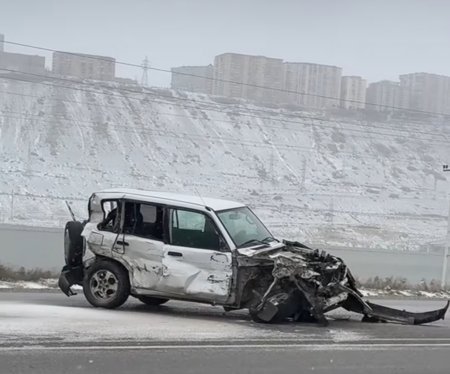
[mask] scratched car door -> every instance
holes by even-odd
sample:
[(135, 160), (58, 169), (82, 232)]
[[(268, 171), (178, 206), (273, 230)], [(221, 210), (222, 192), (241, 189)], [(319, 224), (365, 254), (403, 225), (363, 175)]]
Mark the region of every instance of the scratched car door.
[(165, 245), (162, 262), (163, 266), (163, 275), (160, 282), (159, 289), (167, 293), (214, 302), (224, 302), (229, 298), (232, 275), (232, 259), (231, 252), (222, 244), (224, 242), (213, 220), (203, 212), (191, 210), (174, 208), (169, 210), (169, 243)]
[(135, 289), (152, 290), (156, 289), (162, 275), (162, 258), (164, 246), (163, 217), (164, 207), (160, 205), (142, 202), (133, 202), (127, 201), (125, 204), (125, 213), (123, 221), (123, 232), (119, 235), (117, 243), (120, 249), (114, 256), (120, 256), (123, 262), (127, 263), (131, 277), (132, 285)]

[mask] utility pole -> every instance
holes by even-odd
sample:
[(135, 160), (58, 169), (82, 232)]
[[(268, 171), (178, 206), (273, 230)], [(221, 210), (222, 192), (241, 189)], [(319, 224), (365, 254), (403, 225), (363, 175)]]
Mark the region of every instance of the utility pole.
[[(448, 222), (446, 239), (444, 247), (444, 254), (442, 271), (441, 286), (442, 289), (445, 289), (446, 285), (447, 273), (447, 269), (449, 253), (450, 230), (450, 199), (449, 201), (449, 205)], [(443, 171), (445, 172), (450, 171), (449, 165), (443, 165)]]
[(11, 195), (11, 205), (10, 220), (13, 221), (14, 217), (14, 190), (12, 190)]
[(270, 162), (270, 172), (272, 184), (273, 185), (275, 184), (274, 171), (274, 154), (273, 147), (271, 151)]
[(142, 74), (141, 83), (142, 86), (148, 86), (148, 71), (150, 66), (149, 63), (149, 62), (147, 55), (143, 61), (142, 65), (141, 65), (143, 70)]

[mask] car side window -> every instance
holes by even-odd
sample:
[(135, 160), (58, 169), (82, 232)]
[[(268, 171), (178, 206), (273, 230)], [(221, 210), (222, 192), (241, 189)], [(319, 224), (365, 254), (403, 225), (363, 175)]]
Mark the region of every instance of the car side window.
[(163, 239), (163, 214), (164, 208), (161, 206), (148, 203), (126, 202), (125, 205), (125, 211), (123, 229), (124, 233), (150, 239), (162, 241)]
[(115, 232), (119, 232), (120, 222), (120, 216), (119, 212), (120, 208), (120, 204), (119, 200), (103, 200), (102, 203), (102, 209), (104, 214), (102, 222), (98, 224), (98, 229), (104, 231)]
[(221, 240), (214, 223), (211, 218), (201, 212), (179, 209), (170, 209), (170, 243), (174, 245), (202, 249), (221, 250)]

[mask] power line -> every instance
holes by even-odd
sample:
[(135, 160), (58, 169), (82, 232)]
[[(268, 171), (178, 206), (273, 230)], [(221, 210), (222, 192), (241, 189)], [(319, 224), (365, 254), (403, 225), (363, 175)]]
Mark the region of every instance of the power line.
[[(153, 96), (160, 98), (161, 96), (172, 100), (192, 102), (196, 104), (200, 104), (210, 108), (209, 110), (217, 112), (223, 112), (215, 108), (212, 103), (199, 100), (196, 100), (184, 97), (177, 97), (170, 95), (163, 95), (160, 92), (156, 94), (151, 92), (144, 92), (143, 90), (137, 91), (124, 88), (120, 88), (120, 91), (130, 92), (129, 93)], [(57, 80), (73, 84), (75, 83), (82, 84), (89, 87), (96, 86), (91, 83), (83, 82), (75, 82), (69, 79), (58, 77), (51, 77), (47, 75), (32, 73), (9, 69), (2, 69), (12, 73), (16, 73), (39, 77), (42, 78)], [(82, 91), (92, 93), (98, 93), (109, 96), (122, 98), (123, 96), (103, 92), (105, 91), (92, 90), (88, 90), (80, 88), (71, 87), (52, 84), (41, 82), (33, 82), (33, 83)], [(301, 116), (297, 114), (294, 116), (297, 118), (312, 120), (318, 120), (324, 122), (339, 123), (341, 122), (330, 120), (325, 118), (319, 117)], [(276, 113), (259, 109), (251, 109), (243, 107), (242, 109), (251, 113), (257, 113), (261, 112), (265, 114), (274, 115), (278, 116), (284, 113)], [(14, 77), (3, 76), (3, 78), (8, 79), (28, 82), (30, 81)], [(143, 98), (129, 97), (128, 98), (141, 101)], [(239, 115), (243, 115), (251, 117), (256, 117), (248, 114), (239, 113)], [(257, 118), (273, 120), (273, 119), (258, 116)], [(284, 120), (284, 122), (296, 122), (294, 121)], [(199, 109), (194, 107), (192, 108)]]
[[(249, 146), (259, 148), (266, 148), (273, 149), (274, 147), (278, 149), (293, 150), (302, 153), (307, 153), (314, 150), (320, 152), (320, 149), (316, 147), (310, 147), (288, 144), (276, 143), (272, 142), (268, 143), (248, 140), (244, 141), (234, 138), (230, 138), (218, 136), (204, 135), (197, 135), (189, 133), (182, 133), (173, 131), (157, 129), (131, 129), (128, 125), (106, 124), (107, 128), (113, 130), (131, 134), (150, 135), (165, 138), (184, 139), (192, 141), (220, 142), (227, 144)], [(96, 129), (91, 126), (81, 125), (78, 123), (87, 123), (95, 125), (100, 125), (96, 122), (83, 120), (73, 120), (46, 113), (46, 116), (52, 116), (59, 120), (75, 124), (77, 128)], [(42, 116), (38, 114), (28, 114), (19, 117), (0, 114), (0, 117), (18, 120), (27, 120), (32, 121), (26, 116), (33, 116), (42, 119)], [(360, 160), (364, 159), (374, 161), (374, 157), (365, 157), (354, 152), (339, 151), (339, 155), (349, 155)], [(396, 157), (395, 162), (402, 161), (410, 163), (415, 161), (408, 158), (402, 158)], [(442, 142), (436, 142), (435, 145), (447, 146), (448, 143)], [(9, 112), (20, 114), (19, 112)]]
[[(235, 81), (205, 76), (197, 75), (195, 74), (148, 66), (149, 70), (198, 78), (219, 82), (245, 86), (262, 89), (303, 96), (314, 97), (341, 102), (342, 101), (350, 103), (367, 105), (402, 111), (419, 113), (428, 115), (449, 117), (449, 113), (432, 112), (404, 107), (393, 106), (382, 104), (372, 103), (364, 101), (346, 99), (342, 99), (339, 97), (333, 97), (329, 96), (296, 91), (267, 86), (263, 86), (254, 84)], [(87, 55), (79, 53), (60, 51), (55, 49), (10, 41), (4, 41), (4, 43), (24, 47), (51, 52), (55, 52), (87, 58), (91, 59), (112, 62), (108, 59), (100, 56)], [(115, 60), (115, 64), (118, 64), (126, 66), (135, 67), (142, 69), (143, 65), (120, 61)]]
[[(178, 97), (153, 93), (151, 92), (138, 91), (120, 88), (120, 91), (130, 92), (130, 93), (143, 95), (156, 96), (157, 98), (164, 97), (168, 99), (191, 102), (198, 104), (204, 105), (211, 111), (230, 114), (230, 113), (218, 109), (212, 106), (213, 104), (209, 102), (200, 101), (183, 97)], [(68, 89), (90, 93), (96, 93), (107, 96), (137, 100), (142, 101), (142, 97), (132, 97), (108, 93), (103, 91), (53, 84), (54, 83), (36, 82), (32, 83)], [(2, 69), (6, 71), (28, 75), (35, 76), (42, 78), (58, 80), (68, 82), (73, 85), (75, 83), (82, 84), (89, 87), (95, 86), (92, 84), (84, 82), (75, 82), (69, 79), (57, 77), (50, 77), (46, 75), (25, 72), (9, 69)], [(238, 115), (267, 120), (306, 125), (305, 123), (284, 119), (264, 117), (243, 113), (238, 113)], [(341, 122), (326, 119), (319, 117), (313, 117), (296, 115), (297, 118), (312, 120), (317, 120), (323, 122), (335, 123), (341, 125), (341, 127), (345, 128)], [(371, 132), (366, 130), (352, 129), (347, 129), (348, 131), (361, 132), (367, 134), (374, 134), (401, 137), (401, 135), (393, 134)], [(2, 76), (1, 78), (20, 81), (29, 82), (29, 80), (6, 76)], [(327, 126), (322, 123), (321, 122), (320, 127), (325, 127), (338, 129), (342, 129), (335, 126)], [(262, 111), (264, 113), (268, 113), (271, 115), (283, 115), (283, 113), (277, 113)], [(383, 127), (379, 127), (393, 131), (402, 131), (400, 130)], [(416, 131), (418, 133), (422, 133), (430, 135), (436, 135), (431, 133)], [(249, 112), (259, 112), (259, 110), (249, 110)], [(196, 107), (185, 107), (187, 108), (200, 109)], [(169, 103), (173, 105), (178, 105), (173, 103)], [(241, 109), (247, 110), (245, 107)], [(356, 124), (353, 126), (361, 126)], [(353, 124), (346, 124), (351, 126)]]
[[(212, 120), (204, 117), (191, 115), (188, 116), (184, 115), (158, 111), (157, 114), (159, 115), (191, 119), (197, 119), (205, 121), (214, 122), (231, 123), (236, 124), (236, 121), (219, 119)], [(402, 135), (391, 133), (367, 131), (368, 130), (354, 129), (341, 125), (341, 127), (335, 126), (331, 126), (327, 127), (351, 132), (356, 131), (356, 132), (360, 131), (365, 134), (386, 135), (390, 135), (400, 137), (405, 137)], [(408, 134), (407, 138), (411, 140), (411, 130), (380, 126), (372, 126), (372, 128), (383, 129), (390, 131), (404, 133)], [(0, 110), (0, 112), (14, 114), (30, 116), (42, 116), (42, 114), (35, 114), (23, 112), (18, 112), (6, 110)], [(275, 119), (276, 122), (287, 122), (311, 127), (311, 125), (304, 122), (296, 121), (292, 121), (280, 119)], [(419, 131), (417, 130), (412, 133), (434, 136), (439, 136), (433, 132)], [(63, 116), (58, 116), (51, 113), (45, 113), (45, 116), (49, 116), (65, 120), (69, 120)], [(265, 124), (262, 128), (284, 129), (284, 126), (274, 126)], [(104, 107), (109, 107), (121, 109), (130, 109), (124, 106), (112, 106), (108, 105)], [(94, 124), (98, 124), (97, 122), (81, 120), (77, 120), (77, 122), (89, 123)], [(304, 133), (304, 131), (298, 131), (298, 129), (290, 128), (289, 130), (293, 132), (299, 132)], [(170, 103), (158, 101), (153, 101), (153, 103), (157, 103), (170, 104)], [(62, 101), (73, 102), (68, 100), (60, 100)], [(339, 124), (339, 122), (335, 121), (333, 123)], [(416, 139), (423, 140), (421, 137)], [(82, 102), (74, 101), (76, 103), (80, 103)], [(194, 107), (185, 107), (189, 109)], [(23, 95), (27, 97), (31, 95)], [(87, 105), (91, 105), (90, 103), (86, 103)], [(351, 126), (353, 124), (345, 124)], [(361, 126), (356, 124), (353, 126)], [(443, 138), (440, 135), (439, 139)], [(316, 119), (314, 118), (308, 118), (309, 119)], [(16, 94), (20, 96), (22, 94)]]
[[(417, 137), (383, 132), (369, 131), (360, 129), (346, 128), (345, 127), (341, 128), (334, 126), (325, 126), (326, 128), (344, 130), (342, 131), (360, 133), (364, 135), (369, 135), (394, 136), (397, 138), (424, 140), (428, 140), (430, 144), (447, 145), (448, 143), (434, 140), (436, 139), (424, 139), (421, 137)], [(56, 119), (78, 124), (79, 123), (86, 123), (95, 125), (99, 125), (100, 122), (84, 120), (72, 120), (68, 119), (63, 116), (59, 116), (51, 113), (39, 114), (28, 113), (3, 110), (2, 113), (6, 113), (19, 115), (20, 117), (7, 116), (3, 114), (0, 115), (6, 118), (19, 119), (26, 119), (28, 118), (23, 116), (31, 116), (40, 118), (44, 115), (56, 118)], [(190, 119), (196, 119), (211, 122), (220, 122), (236, 124), (238, 122), (230, 120), (212, 119), (192, 115), (188, 116), (166, 112), (157, 111), (157, 115), (176, 117)], [(265, 124), (262, 128), (279, 129), (285, 129), (283, 126), (274, 126)], [(290, 121), (296, 124), (304, 125), (308, 127), (312, 126), (303, 122), (295, 121)], [(420, 134), (435, 136), (436, 134), (429, 132), (417, 132)], [(305, 133), (305, 132), (298, 129), (287, 129), (292, 132)], [(373, 137), (359, 135), (358, 138), (363, 138), (373, 140)], [(404, 130), (384, 128), (384, 129), (402, 132)], [(347, 152), (339, 152), (343, 154)], [(280, 120), (278, 121), (282, 122), (284, 121)], [(293, 147), (295, 146), (291, 145), (289, 146)]]
[[(211, 142), (212, 141), (221, 142), (226, 144), (230, 144), (263, 148), (270, 148), (274, 147), (288, 149), (294, 149), (298, 152), (306, 152), (313, 149), (312, 147), (301, 146), (289, 144), (270, 143), (268, 144), (261, 142), (246, 140), (243, 141), (238, 139), (207, 135), (197, 135), (172, 131), (162, 130), (152, 130), (142, 129), (137, 131), (135, 130), (130, 130), (130, 126), (113, 125), (109, 127), (117, 131), (128, 133), (134, 133), (150, 135), (166, 138), (172, 138), (180, 140), (201, 141)], [(1, 115), (0, 116), (13, 119), (22, 119), (29, 120), (31, 119)], [(81, 125), (77, 125), (77, 127), (92, 129), (92, 126)]]
[[(300, 116), (296, 115), (295, 117), (304, 119), (321, 121), (325, 122), (334, 123), (339, 125), (342, 127), (334, 126), (332, 127), (339, 130), (344, 129), (347, 131), (358, 131), (358, 129), (350, 129), (349, 126), (356, 126), (361, 127), (360, 124), (347, 123), (343, 124), (339, 121), (331, 120), (320, 117)], [(94, 106), (106, 108), (129, 109), (127, 106), (121, 106), (101, 104), (65, 99), (49, 97), (44, 98), (53, 101), (72, 103), (85, 105), (88, 106)], [(442, 137), (434, 132), (429, 132), (412, 129), (409, 123), (407, 129), (394, 128), (391, 126), (375, 126), (371, 123), (370, 128), (383, 129), (390, 131), (405, 132), (409, 134), (414, 133)], [(294, 121), (286, 119), (257, 117), (263, 119), (270, 119), (271, 121), (280, 122), (283, 124), (290, 123), (311, 126), (304, 122)], [(12, 95), (27, 97), (31, 97), (39, 99), (44, 99), (40, 96), (0, 90), (0, 92)], [(194, 118), (203, 120), (207, 120), (203, 117), (186, 116), (170, 113), (166, 113), (158, 111), (158, 114), (169, 115), (175, 117)], [(366, 134), (394, 135), (399, 136), (396, 134), (377, 133), (365, 130), (361, 130)], [(286, 116), (293, 117), (289, 114), (268, 112), (266, 113), (279, 116)], [(215, 119), (216, 122), (232, 123), (236, 123), (236, 121), (225, 120), (221, 119)], [(161, 103), (170, 105), (174, 104), (166, 101), (161, 101), (153, 100), (153, 103)], [(265, 124), (263, 128), (284, 128), (277, 125), (277, 127)], [(197, 107), (189, 106), (179, 106), (186, 109), (192, 108), (197, 109)], [(439, 132), (441, 131), (444, 124), (440, 124)], [(64, 87), (66, 86), (52, 85), (55, 87)], [(68, 89), (76, 90), (76, 88), (68, 87)], [(220, 113), (230, 113), (226, 111), (220, 111)], [(243, 116), (248, 116), (246, 113), (241, 114)], [(27, 113), (15, 113), (18, 114), (29, 114)], [(34, 82), (40, 84), (42, 82)], [(121, 99), (124, 96), (120, 96)]]

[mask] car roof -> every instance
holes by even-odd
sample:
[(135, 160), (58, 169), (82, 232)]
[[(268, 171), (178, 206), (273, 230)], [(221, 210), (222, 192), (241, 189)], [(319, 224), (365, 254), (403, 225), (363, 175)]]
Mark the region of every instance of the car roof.
[(231, 209), (241, 207), (245, 207), (245, 204), (233, 201), (185, 194), (180, 194), (171, 192), (151, 191), (135, 189), (130, 189), (116, 188), (114, 189), (108, 189), (96, 192), (94, 193), (101, 199), (120, 199), (122, 198), (150, 202), (154, 202), (186, 207), (196, 208), (200, 206), (210, 208), (216, 211)]

